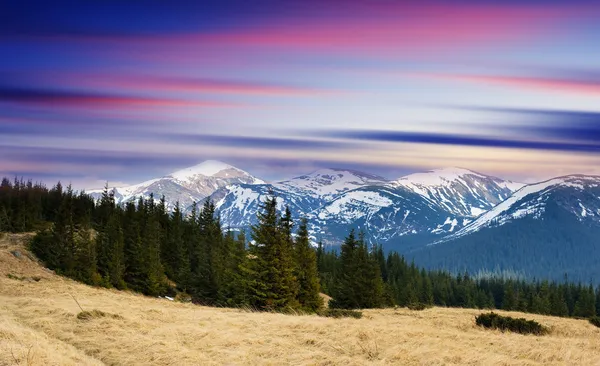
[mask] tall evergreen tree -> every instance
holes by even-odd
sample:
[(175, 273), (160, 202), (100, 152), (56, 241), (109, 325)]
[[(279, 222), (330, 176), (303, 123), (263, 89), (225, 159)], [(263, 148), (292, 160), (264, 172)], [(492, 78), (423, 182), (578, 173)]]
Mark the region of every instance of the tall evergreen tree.
[(261, 206), (261, 210), (258, 214), (258, 224), (252, 227), (252, 238), (255, 242), (250, 245), (248, 253), (248, 259), (242, 269), (246, 279), (246, 288), (249, 305), (259, 309), (270, 310), (282, 310), (297, 306), (295, 288), (296, 290), (296, 282), (293, 276), (293, 269), (290, 251), (286, 250), (287, 245), (286, 240), (282, 232), (277, 211), (277, 199), (271, 195)]
[(359, 298), (357, 280), (358, 265), (357, 260), (358, 242), (356, 238), (354, 229), (352, 229), (347, 237), (341, 247), (340, 262), (340, 268), (335, 280), (335, 285), (332, 291), (333, 298), (328, 306), (336, 308), (359, 308), (361, 304)]
[(296, 262), (295, 271), (295, 276), (297, 279), (299, 288), (297, 297), (301, 308), (307, 311), (315, 311), (322, 307), (323, 301), (320, 295), (319, 277), (318, 276), (316, 252), (311, 246), (309, 237), (307, 219), (302, 219), (300, 223), (295, 243), (295, 258)]
[(146, 253), (142, 244), (141, 225), (140, 221), (145, 220), (144, 202), (142, 198), (137, 207), (133, 202), (127, 203), (123, 219), (124, 253), (125, 267), (124, 280), (130, 288), (136, 291), (144, 292), (146, 280), (146, 268), (145, 257)]

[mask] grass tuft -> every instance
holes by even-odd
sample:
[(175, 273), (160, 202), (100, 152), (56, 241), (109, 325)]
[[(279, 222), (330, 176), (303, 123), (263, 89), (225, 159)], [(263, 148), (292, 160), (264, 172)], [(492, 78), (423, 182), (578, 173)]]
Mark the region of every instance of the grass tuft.
[(318, 315), (323, 317), (342, 318), (349, 317), (353, 318), (358, 319), (362, 318), (362, 312), (354, 310), (342, 309), (333, 308), (329, 308), (327, 309), (323, 309), (316, 313), (318, 314)]
[(82, 311), (77, 315), (77, 319), (86, 321), (94, 319), (108, 317), (108, 318), (119, 319), (123, 319), (123, 317), (119, 315), (107, 313), (99, 310), (93, 309), (95, 310), (89, 311)]
[(407, 305), (407, 308), (411, 310), (420, 311), (433, 307), (424, 303), (418, 302), (416, 303), (412, 303)]

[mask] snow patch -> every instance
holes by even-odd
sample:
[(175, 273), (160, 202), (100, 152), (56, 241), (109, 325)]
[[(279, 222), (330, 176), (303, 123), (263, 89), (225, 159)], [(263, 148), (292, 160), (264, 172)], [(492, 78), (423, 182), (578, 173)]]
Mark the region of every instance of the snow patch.
[(189, 179), (189, 178), (197, 175), (201, 175), (209, 177), (213, 176), (222, 171), (232, 169), (243, 172), (242, 171), (232, 166), (222, 162), (214, 160), (208, 160), (197, 165), (174, 172), (170, 176), (176, 179), (184, 181)]
[(483, 213), (487, 211), (486, 210), (476, 207), (471, 207), (471, 215), (475, 217), (479, 216)]

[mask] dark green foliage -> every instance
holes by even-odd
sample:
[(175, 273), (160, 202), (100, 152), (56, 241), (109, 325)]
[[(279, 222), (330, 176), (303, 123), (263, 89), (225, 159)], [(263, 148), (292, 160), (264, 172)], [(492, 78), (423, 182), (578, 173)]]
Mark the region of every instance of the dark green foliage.
[(548, 329), (537, 322), (532, 320), (527, 320), (523, 318), (515, 318), (499, 315), (493, 312), (485, 314), (482, 314), (476, 317), (476, 324), (479, 326), (490, 329), (498, 329), (502, 331), (508, 331), (525, 334), (543, 335), (549, 333)]
[(299, 289), (297, 297), (301, 308), (307, 311), (315, 311), (322, 307), (323, 301), (320, 295), (320, 288), (318, 274), (316, 252), (310, 245), (307, 223), (307, 220), (303, 219), (300, 224), (295, 242), (295, 261), (296, 259), (295, 274)]
[(220, 220), (216, 215), (214, 205), (210, 200), (206, 200), (200, 213), (198, 220), (197, 238), (194, 245), (191, 248), (191, 278), (189, 287), (196, 301), (206, 304), (217, 304), (222, 302), (220, 291), (226, 266), (225, 262), (227, 250), (223, 242), (223, 238)]
[(600, 317), (596, 316), (593, 316), (588, 319), (591, 324), (597, 327), (600, 327)]
[(332, 292), (333, 299), (329, 305), (335, 308), (353, 309), (362, 308), (374, 308), (384, 306), (384, 286), (380, 271), (380, 267), (374, 252), (369, 252), (364, 239), (364, 235), (360, 232), (358, 240), (352, 229), (341, 248), (340, 264), (336, 279), (336, 283)]
[(594, 317), (600, 308), (600, 291), (588, 285), (570, 283), (566, 277), (563, 282), (536, 282), (504, 278), (473, 278), (466, 273), (454, 275), (444, 271), (428, 271), (418, 267), (396, 252), (385, 254), (381, 246), (367, 244), (363, 235), (350, 232), (339, 252), (328, 250), (320, 242), (316, 251), (310, 246), (306, 221), (300, 221), (294, 237), (295, 226), (289, 208), (280, 216), (274, 196), (265, 202), (259, 215), (259, 224), (252, 229), (253, 244), (247, 245), (245, 232), (223, 231), (213, 203), (207, 200), (200, 211), (195, 205), (188, 216), (177, 206), (168, 214), (164, 198), (156, 202), (153, 196), (121, 207), (115, 204), (113, 193), (106, 189), (101, 200), (96, 203), (88, 196), (63, 187), (60, 183), (51, 189), (45, 189), (42, 185), (4, 179), (0, 185), (0, 224), (4, 230), (14, 231), (38, 229), (38, 234), (30, 241), (30, 248), (47, 266), (58, 273), (92, 285), (130, 289), (154, 296), (175, 293), (173, 282), (179, 291), (189, 294), (193, 302), (221, 306), (241, 306), (264, 310), (314, 312), (321, 304), (319, 290), (333, 297), (331, 305), (341, 308), (368, 308), (388, 306), (412, 307), (416, 309), (437, 306), (502, 309), (560, 316)]
[(258, 215), (258, 224), (252, 227), (252, 238), (254, 242), (248, 249), (248, 258), (242, 269), (246, 278), (246, 291), (249, 305), (254, 308), (268, 310), (281, 310), (297, 307), (297, 283), (293, 274), (294, 266), (293, 262), (291, 242), (287, 237), (288, 223), (280, 222), (277, 210), (277, 201), (275, 197), (270, 197), (264, 202)]
[(317, 311), (318, 316), (337, 318), (351, 317), (352, 318), (358, 319), (362, 318), (362, 312), (354, 310), (346, 309), (331, 308), (328, 308)]

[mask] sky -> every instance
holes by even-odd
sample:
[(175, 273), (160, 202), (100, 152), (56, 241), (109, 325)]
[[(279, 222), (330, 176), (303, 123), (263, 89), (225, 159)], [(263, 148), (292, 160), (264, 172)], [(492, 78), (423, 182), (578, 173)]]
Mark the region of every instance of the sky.
[(427, 1), (173, 1), (46, 1), (0, 0), (0, 176), (17, 176), (53, 184), (57, 179), (84, 188), (136, 183), (211, 159), (221, 160), (267, 180), (285, 179), (323, 167), (354, 168), (393, 179), (409, 173), (454, 165), (518, 181), (532, 182), (570, 173), (600, 174), (600, 3), (575, 1), (489, 1), (485, 0)]

